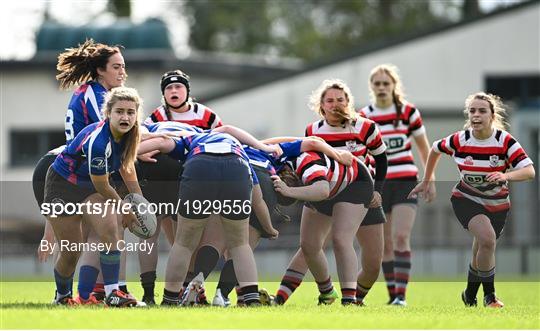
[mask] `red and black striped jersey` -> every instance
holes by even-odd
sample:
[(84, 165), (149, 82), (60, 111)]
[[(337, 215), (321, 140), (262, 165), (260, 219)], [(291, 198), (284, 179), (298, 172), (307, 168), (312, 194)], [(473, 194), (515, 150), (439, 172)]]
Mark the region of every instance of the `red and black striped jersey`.
[(433, 149), (437, 152), (451, 155), (456, 163), (460, 172), (461, 181), (453, 188), (453, 197), (466, 198), (484, 206), (489, 211), (494, 212), (508, 210), (510, 206), (509, 193), (507, 183), (494, 183), (485, 181), (485, 176), (492, 172), (506, 172), (509, 168), (520, 169), (533, 163), (519, 143), (506, 131), (496, 129), (490, 138), (483, 140), (476, 139), (472, 134), (471, 130), (460, 131), (440, 140), (434, 142)]
[(374, 122), (363, 117), (357, 116), (357, 118), (350, 123), (340, 126), (331, 126), (324, 119), (307, 125), (305, 136), (316, 136), (321, 138), (326, 141), (329, 145), (339, 150), (345, 150), (349, 151), (356, 156), (367, 165), (369, 162), (367, 159), (367, 154), (378, 155), (384, 153), (386, 148), (379, 130)]
[(293, 161), (289, 162), (301, 180), (304, 185), (310, 185), (320, 180), (328, 181), (330, 186), (330, 193), (327, 199), (331, 199), (341, 192), (351, 183), (358, 180), (369, 180), (369, 173), (366, 166), (360, 160), (347, 167), (330, 158), (323, 153), (317, 152), (305, 152)]
[(144, 122), (145, 125), (165, 121), (172, 121), (186, 123), (200, 128), (204, 130), (217, 128), (223, 125), (218, 115), (214, 113), (211, 109), (202, 104), (196, 103), (189, 103), (190, 107), (188, 111), (182, 113), (170, 112), (172, 118), (168, 118), (165, 108), (161, 106), (155, 109), (151, 114)]
[(391, 179), (413, 177), (417, 177), (418, 170), (414, 163), (413, 155), (411, 149), (411, 136), (417, 136), (425, 133), (425, 128), (423, 125), (420, 113), (416, 107), (411, 104), (404, 104), (401, 110), (401, 114), (399, 120), (397, 118), (397, 113), (395, 105), (386, 109), (381, 109), (371, 105), (363, 108), (359, 111), (360, 115), (374, 121), (377, 125), (381, 133), (384, 142), (387, 148), (386, 152), (388, 160), (388, 167), (386, 179)]

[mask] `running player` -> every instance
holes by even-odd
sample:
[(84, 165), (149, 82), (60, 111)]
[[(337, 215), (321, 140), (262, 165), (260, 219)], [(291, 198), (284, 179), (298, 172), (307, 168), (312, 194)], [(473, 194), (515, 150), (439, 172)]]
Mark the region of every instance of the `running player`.
[(428, 157), (423, 179), (410, 193), (410, 197), (422, 196), (429, 202), (435, 197), (434, 184), (432, 177), (442, 153), (450, 155), (457, 164), (461, 179), (452, 192), (451, 202), (456, 216), (461, 225), (473, 235), (472, 260), (469, 266), (467, 286), (461, 296), (465, 306), (476, 306), (478, 289), (482, 283), (484, 295), (484, 306), (501, 309), (504, 305), (495, 295), (495, 255), (496, 241), (503, 231), (510, 206), (508, 182), (532, 180), (535, 176), (533, 163), (518, 142), (506, 131), (503, 117), (505, 110), (500, 98), (494, 95), (479, 92), (471, 95), (465, 100), (465, 113), (467, 117), (464, 129), (434, 143)]
[[(109, 182), (109, 174), (119, 171), (128, 191), (141, 194), (136, 175), (134, 163), (140, 138), (139, 131), (139, 121), (141, 101), (136, 90), (120, 87), (112, 90), (105, 101), (103, 110), (104, 120), (85, 127), (59, 155), (46, 174), (44, 205), (62, 205), (63, 211), (58, 215), (50, 210), (46, 211), (47, 217), (59, 242), (66, 241), (72, 245), (84, 242), (81, 227), (81, 221), (88, 222), (100, 239), (102, 244), (109, 245), (110, 250), (100, 250), (100, 264), (105, 286), (106, 298), (105, 303), (110, 306), (123, 307), (136, 305), (137, 301), (120, 290), (118, 286), (120, 265), (120, 252), (116, 245), (121, 235), (117, 227), (117, 215), (115, 211), (105, 207), (108, 203), (121, 204), (122, 199)], [(55, 265), (54, 273), (56, 284), (55, 304), (83, 304), (87, 301), (79, 297), (73, 301), (71, 292), (73, 277), (80, 251), (81, 250), (61, 250)], [(99, 205), (102, 212), (97, 214), (85, 208), (69, 212), (68, 205), (82, 206), (85, 204)], [(123, 215), (122, 224), (126, 227), (137, 221), (132, 212)]]
[(387, 147), (388, 163), (388, 168), (385, 185), (382, 196), (383, 208), (388, 221), (384, 226), (384, 255), (382, 265), (385, 279), (390, 297), (388, 304), (406, 306), (406, 290), (411, 270), (411, 252), (410, 237), (416, 214), (417, 200), (406, 197), (408, 193), (416, 185), (418, 173), (411, 150), (411, 144), (413, 139), (418, 149), (422, 165), (426, 162), (429, 149), (429, 144), (419, 110), (404, 99), (403, 87), (396, 67), (392, 65), (380, 65), (372, 69), (369, 79), (370, 92), (374, 103), (360, 110), (362, 115), (374, 121), (378, 126)]

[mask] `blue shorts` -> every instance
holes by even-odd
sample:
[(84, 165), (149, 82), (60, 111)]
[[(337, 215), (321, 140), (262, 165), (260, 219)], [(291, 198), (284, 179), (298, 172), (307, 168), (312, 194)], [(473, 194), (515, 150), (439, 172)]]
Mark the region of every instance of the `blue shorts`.
[(214, 214), (218, 214), (229, 220), (240, 220), (247, 219), (251, 212), (251, 195), (253, 184), (249, 164), (239, 156), (234, 154), (217, 155), (213, 154), (198, 154), (189, 159), (185, 164), (180, 183), (179, 200), (179, 214), (188, 219), (204, 219)]

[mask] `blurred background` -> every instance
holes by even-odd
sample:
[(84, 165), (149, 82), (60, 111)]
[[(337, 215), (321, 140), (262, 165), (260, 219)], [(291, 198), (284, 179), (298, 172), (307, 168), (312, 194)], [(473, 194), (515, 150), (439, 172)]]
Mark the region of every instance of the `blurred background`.
[[(50, 274), (52, 263), (38, 264), (35, 254), (45, 223), (34, 200), (30, 182), (34, 165), (47, 151), (64, 143), (64, 116), (72, 91), (60, 91), (55, 77), (57, 56), (66, 48), (75, 47), (89, 37), (102, 43), (123, 45), (128, 75), (127, 85), (138, 89), (145, 102), (145, 116), (160, 104), (159, 80), (163, 72), (179, 68), (190, 75), (192, 95), (219, 114), (224, 123), (240, 126), (260, 138), (281, 135), (302, 135), (307, 124), (317, 119), (307, 106), (308, 96), (325, 78), (343, 79), (352, 89), (358, 108), (369, 104), (368, 76), (372, 67), (383, 62), (398, 65), (408, 99), (420, 109), (431, 142), (458, 130), (463, 126), (463, 103), (468, 95), (481, 90), (500, 95), (509, 107), (510, 132), (517, 138), (538, 166), (540, 159), (540, 1), (466, 0), (333, 0), (266, 1), (206, 0), (162, 1), (123, 0), (75, 1), (63, 0), (0, 2), (0, 86), (1, 272), (2, 276)], [(471, 238), (456, 220), (449, 202), (450, 192), (458, 177), (456, 166), (444, 156), (437, 172), (438, 200), (429, 205), (421, 203), (413, 234), (413, 275), (460, 275), (468, 265)], [(512, 210), (504, 235), (498, 242), (498, 274), (540, 275), (539, 176), (532, 183), (512, 184)], [(279, 275), (285, 270), (289, 258), (298, 246), (298, 209), (292, 208), (293, 222), (274, 225), (281, 233), (277, 241), (263, 241), (255, 253), (260, 274)], [(138, 275), (136, 255), (132, 254), (128, 268), (133, 276)], [(166, 261), (168, 245), (162, 240), (160, 265)]]

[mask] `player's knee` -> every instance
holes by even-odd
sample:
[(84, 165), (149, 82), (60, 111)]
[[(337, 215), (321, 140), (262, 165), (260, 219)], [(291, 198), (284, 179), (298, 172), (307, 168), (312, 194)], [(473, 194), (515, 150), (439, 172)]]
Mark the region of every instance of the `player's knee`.
[(306, 240), (301, 240), (300, 245), (301, 248), (304, 255), (309, 257), (310, 256), (316, 255), (322, 248), (322, 243), (317, 243), (312, 241)]
[(485, 236), (481, 236), (477, 238), (478, 245), (480, 250), (489, 251), (494, 251), (496, 246), (496, 240), (495, 236), (491, 236), (487, 235)]
[(349, 241), (337, 238), (338, 237), (334, 237), (332, 243), (333, 247), (332, 245), (334, 251), (339, 254), (339, 253), (344, 252), (351, 249), (351, 248), (354, 249), (352, 243), (352, 241)]
[(409, 245), (410, 237), (410, 235), (406, 233), (399, 233), (395, 235), (394, 240), (396, 248), (400, 249), (398, 248), (406, 247)]

